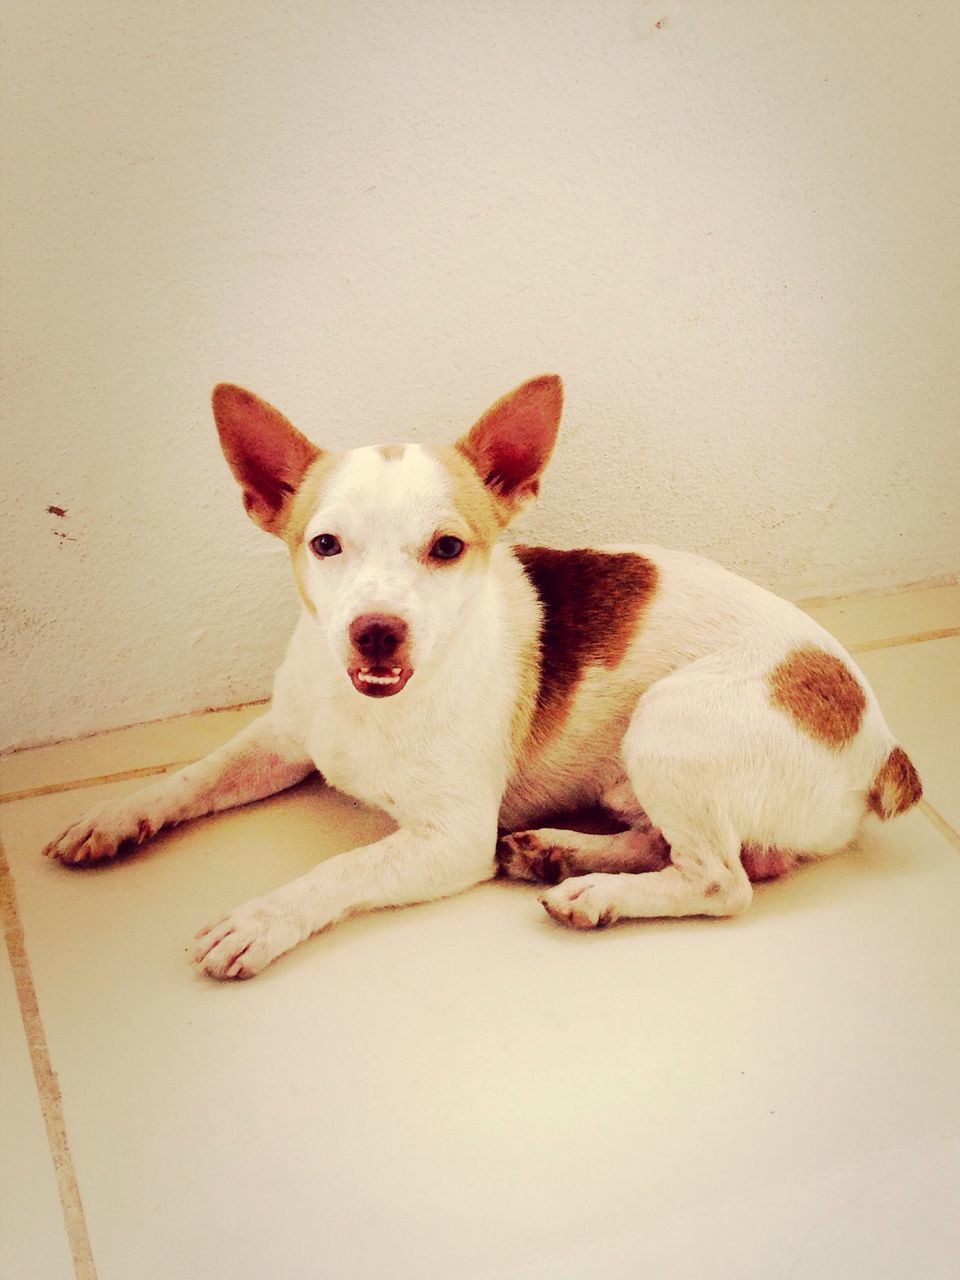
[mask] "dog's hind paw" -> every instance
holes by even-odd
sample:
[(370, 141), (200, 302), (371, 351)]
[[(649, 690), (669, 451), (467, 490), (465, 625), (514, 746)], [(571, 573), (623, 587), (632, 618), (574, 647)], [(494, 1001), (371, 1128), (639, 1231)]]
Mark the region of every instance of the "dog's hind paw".
[(501, 838), (498, 842), (496, 855), (498, 872), (502, 877), (534, 883), (557, 884), (573, 872), (567, 858), (567, 851), (559, 847), (544, 844), (536, 832), (519, 832)]
[(69, 826), (43, 849), (43, 854), (70, 865), (100, 861), (115, 856), (123, 845), (139, 844), (153, 836), (154, 828), (141, 810), (133, 808), (126, 802), (110, 801), (91, 810)]
[(602, 928), (619, 918), (616, 903), (616, 885), (610, 884), (619, 878), (615, 875), (596, 873), (566, 880), (543, 894), (539, 900), (551, 917), (559, 923), (581, 930)]
[(196, 965), (207, 975), (221, 980), (244, 979), (255, 976), (274, 960), (294, 947), (301, 939), (301, 934), (285, 912), (264, 898), (245, 903), (226, 917), (203, 929), (196, 936), (198, 943), (194, 958)]

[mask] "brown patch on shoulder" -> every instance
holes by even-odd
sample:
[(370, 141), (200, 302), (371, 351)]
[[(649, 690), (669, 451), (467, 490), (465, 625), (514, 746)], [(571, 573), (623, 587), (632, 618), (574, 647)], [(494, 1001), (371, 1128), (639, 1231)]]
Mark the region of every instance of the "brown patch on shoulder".
[(550, 736), (562, 723), (586, 667), (615, 668), (623, 659), (641, 616), (657, 587), (657, 567), (642, 555), (631, 552), (615, 553), (584, 549), (566, 551), (541, 547), (517, 546), (515, 552), (540, 601), (539, 676), (534, 731)]
[(400, 461), (404, 455), (407, 446), (404, 444), (385, 444), (376, 446), (377, 452), (387, 461)]
[(838, 750), (858, 733), (866, 703), (864, 690), (854, 675), (840, 659), (815, 646), (808, 645), (792, 650), (768, 675), (771, 703), (788, 714), (804, 732), (831, 749)]
[(922, 795), (922, 784), (912, 763), (899, 745), (891, 751), (879, 772), (867, 797), (868, 809), (882, 820), (887, 820), (909, 809), (919, 801)]

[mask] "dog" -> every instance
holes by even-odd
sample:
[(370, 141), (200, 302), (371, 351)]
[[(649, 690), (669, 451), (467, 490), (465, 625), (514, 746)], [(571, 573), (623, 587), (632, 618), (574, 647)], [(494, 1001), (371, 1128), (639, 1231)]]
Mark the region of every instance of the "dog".
[[(109, 800), (68, 828), (44, 852), (68, 865), (104, 859), (173, 825), (285, 790), (317, 770), (326, 783), (390, 814), (398, 829), (379, 841), (334, 857), (266, 896), (248, 902), (197, 934), (196, 965), (218, 980), (248, 978), (316, 932), (356, 913), (438, 899), (500, 875), (548, 884), (539, 901), (557, 922), (583, 930), (627, 919), (734, 915), (751, 903), (752, 884), (848, 846), (869, 814), (886, 820), (912, 807), (922, 795), (918, 773), (893, 736), (862, 673), (837, 641), (796, 607), (704, 558), (645, 545), (563, 550), (508, 544), (500, 535), (537, 491), (562, 417), (562, 381), (552, 374), (528, 381), (495, 403), (454, 445), (374, 445), (336, 454), (316, 447), (271, 405), (239, 387), (221, 383), (212, 395), (221, 446), (254, 523), (287, 544), (302, 611), (264, 714), (215, 752), (125, 798)], [(554, 815), (598, 805), (617, 821), (611, 834), (591, 834), (543, 825)]]

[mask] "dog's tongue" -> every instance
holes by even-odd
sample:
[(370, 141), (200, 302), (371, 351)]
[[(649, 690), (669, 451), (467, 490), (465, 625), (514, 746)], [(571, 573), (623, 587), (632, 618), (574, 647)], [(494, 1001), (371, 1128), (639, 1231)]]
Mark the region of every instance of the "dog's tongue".
[(356, 689), (367, 696), (381, 698), (397, 693), (404, 687), (412, 672), (410, 668), (382, 666), (349, 668), (349, 674)]

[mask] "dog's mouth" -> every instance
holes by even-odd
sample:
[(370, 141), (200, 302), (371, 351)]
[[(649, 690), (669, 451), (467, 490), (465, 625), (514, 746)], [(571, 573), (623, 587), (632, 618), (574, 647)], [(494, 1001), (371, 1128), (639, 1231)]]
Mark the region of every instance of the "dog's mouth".
[(348, 668), (349, 675), (357, 691), (369, 697), (382, 698), (396, 694), (402, 690), (413, 673), (412, 667), (375, 665)]

